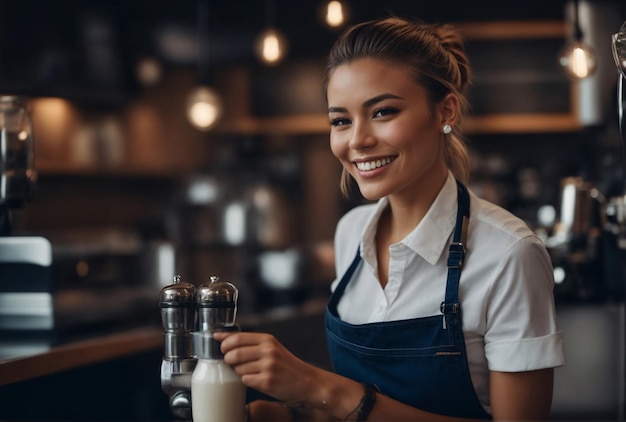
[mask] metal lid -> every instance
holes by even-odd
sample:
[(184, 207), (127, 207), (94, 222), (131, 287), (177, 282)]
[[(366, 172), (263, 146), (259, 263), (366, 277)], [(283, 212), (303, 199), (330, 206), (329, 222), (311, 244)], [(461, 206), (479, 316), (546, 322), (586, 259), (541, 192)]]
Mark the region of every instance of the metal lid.
[(196, 292), (196, 287), (192, 284), (181, 281), (181, 276), (177, 274), (174, 278), (174, 283), (163, 288), (160, 294), (160, 303), (161, 307), (174, 307), (193, 306)]
[(199, 287), (197, 291), (197, 303), (198, 307), (214, 307), (218, 308), (229, 307), (235, 307), (238, 296), (238, 289), (232, 284), (228, 282), (220, 281), (218, 276), (211, 276), (209, 284), (204, 284)]

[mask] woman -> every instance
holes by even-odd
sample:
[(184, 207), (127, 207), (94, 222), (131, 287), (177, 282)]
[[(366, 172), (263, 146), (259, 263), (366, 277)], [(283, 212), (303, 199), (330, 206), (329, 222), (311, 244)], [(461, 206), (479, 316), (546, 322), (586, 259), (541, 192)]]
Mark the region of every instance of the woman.
[(339, 221), (335, 236), (336, 276), (326, 314), (327, 337), (335, 372), (323, 371), (296, 358), (270, 335), (255, 333), (219, 334), (226, 360), (241, 375), (244, 383), (284, 403), (258, 401), (250, 404), (250, 420), (296, 420), (447, 421), (469, 419), (524, 420), (548, 418), (552, 398), (553, 368), (564, 364), (562, 338), (556, 324), (551, 261), (542, 243), (520, 219), (496, 206), (478, 198), (464, 187), (468, 177), (468, 156), (460, 137), (459, 125), (466, 108), (464, 93), (471, 73), (461, 40), (451, 27), (395, 18), (355, 25), (340, 37), (330, 52), (326, 80), (331, 150), (343, 165), (342, 189), (347, 190), (352, 178), (365, 198), (377, 202), (352, 209)]

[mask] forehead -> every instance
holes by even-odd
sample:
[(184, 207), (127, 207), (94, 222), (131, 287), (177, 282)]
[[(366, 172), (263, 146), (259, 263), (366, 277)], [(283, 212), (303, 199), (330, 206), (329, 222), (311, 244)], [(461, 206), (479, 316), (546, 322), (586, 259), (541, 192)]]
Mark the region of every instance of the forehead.
[(343, 96), (347, 94), (368, 96), (373, 93), (379, 94), (382, 92), (401, 93), (421, 88), (416, 82), (412, 69), (408, 66), (399, 63), (370, 58), (360, 58), (343, 64), (336, 67), (328, 79), (328, 98), (330, 103), (337, 96)]

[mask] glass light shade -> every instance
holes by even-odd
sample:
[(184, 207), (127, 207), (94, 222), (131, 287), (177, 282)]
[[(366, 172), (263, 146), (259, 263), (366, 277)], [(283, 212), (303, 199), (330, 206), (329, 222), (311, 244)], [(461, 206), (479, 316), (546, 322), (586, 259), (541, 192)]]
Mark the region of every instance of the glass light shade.
[(219, 120), (222, 114), (222, 104), (219, 96), (216, 91), (209, 87), (205, 86), (198, 86), (189, 95), (187, 103), (187, 116), (190, 123), (199, 130), (206, 131), (210, 130)]
[(150, 57), (144, 57), (137, 62), (136, 67), (136, 75), (139, 82), (144, 86), (154, 86), (161, 80), (163, 71), (160, 61), (154, 58)]
[(612, 49), (613, 55), (617, 68), (622, 74), (625, 79), (626, 77), (626, 20), (622, 25), (619, 32), (612, 35)]
[(598, 60), (594, 49), (581, 41), (574, 41), (567, 44), (561, 52), (559, 59), (560, 64), (570, 78), (575, 79), (583, 79), (593, 74), (597, 68)]
[(337, 0), (333, 0), (328, 2), (326, 9), (325, 20), (328, 26), (333, 27), (338, 27), (342, 25), (345, 21), (345, 13), (344, 6), (342, 2)]
[(279, 31), (273, 28), (269, 28), (261, 33), (257, 39), (254, 50), (257, 57), (264, 64), (271, 66), (278, 64), (286, 56), (287, 48), (287, 41), (283, 34)]

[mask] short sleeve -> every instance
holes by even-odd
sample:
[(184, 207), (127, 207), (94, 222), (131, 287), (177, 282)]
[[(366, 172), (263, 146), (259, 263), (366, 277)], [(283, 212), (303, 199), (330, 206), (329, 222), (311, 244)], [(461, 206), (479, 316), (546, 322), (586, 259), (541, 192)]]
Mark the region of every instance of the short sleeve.
[(489, 369), (496, 371), (509, 372), (528, 371), (564, 365), (563, 339), (562, 333), (558, 330), (553, 291), (554, 281), (551, 260), (544, 246), (536, 236), (526, 236), (515, 242), (503, 257), (496, 274), (496, 278), (488, 294), (486, 314), (485, 351)]

